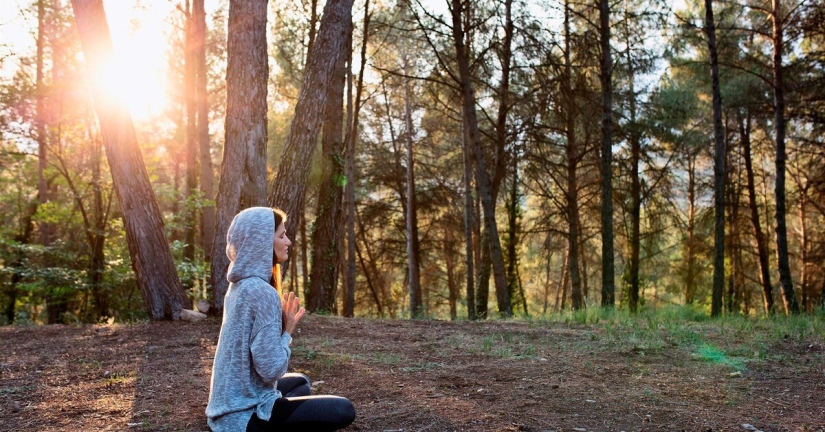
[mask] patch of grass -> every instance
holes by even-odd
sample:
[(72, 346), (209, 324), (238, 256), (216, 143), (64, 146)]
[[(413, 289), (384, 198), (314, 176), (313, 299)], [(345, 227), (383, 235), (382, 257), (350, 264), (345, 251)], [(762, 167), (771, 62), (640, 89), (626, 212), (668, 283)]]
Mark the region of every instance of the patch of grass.
[(697, 356), (701, 359), (712, 363), (726, 365), (740, 371), (745, 370), (745, 365), (743, 361), (728, 356), (720, 349), (711, 345), (703, 344), (698, 349)]
[(0, 395), (13, 394), (28, 394), (32, 390), (32, 386), (22, 386), (18, 387), (10, 387), (0, 388)]
[(401, 363), (401, 359), (397, 354), (377, 352), (370, 355), (368, 361), (375, 363), (390, 365), (397, 365)]

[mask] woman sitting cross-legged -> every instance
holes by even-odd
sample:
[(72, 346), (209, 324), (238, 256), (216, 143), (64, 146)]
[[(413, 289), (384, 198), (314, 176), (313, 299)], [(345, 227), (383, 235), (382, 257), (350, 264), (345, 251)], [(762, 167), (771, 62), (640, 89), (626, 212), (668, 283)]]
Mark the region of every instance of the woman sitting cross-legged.
[(280, 263), (287, 259), (290, 242), (285, 233), (286, 214), (279, 210), (263, 207), (252, 207), (237, 214), (231, 224), (227, 236), (227, 254), (231, 262), (227, 276), (230, 283), (224, 301), (223, 321), (214, 360), (209, 400), (206, 410), (209, 426), (213, 432), (264, 431), (334, 431), (348, 426), (355, 418), (355, 409), (348, 399), (335, 396), (310, 396), (310, 380), (303, 374), (286, 373), (291, 353), (290, 345), (298, 325), (305, 312), (294, 293), (281, 295)]

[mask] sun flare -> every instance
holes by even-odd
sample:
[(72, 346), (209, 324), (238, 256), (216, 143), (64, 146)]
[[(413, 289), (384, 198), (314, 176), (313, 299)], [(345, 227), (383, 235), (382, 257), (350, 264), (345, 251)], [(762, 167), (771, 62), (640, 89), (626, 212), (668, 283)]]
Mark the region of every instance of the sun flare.
[(164, 50), (168, 43), (168, 30), (165, 26), (164, 18), (171, 12), (165, 2), (155, 2), (148, 6), (140, 7), (130, 3), (107, 1), (105, 5), (107, 17), (115, 53), (113, 58), (98, 72), (95, 85), (99, 85), (108, 97), (115, 98), (127, 106), (133, 118), (138, 121), (147, 120), (162, 113), (170, 99), (165, 77), (165, 71), (167, 62)]

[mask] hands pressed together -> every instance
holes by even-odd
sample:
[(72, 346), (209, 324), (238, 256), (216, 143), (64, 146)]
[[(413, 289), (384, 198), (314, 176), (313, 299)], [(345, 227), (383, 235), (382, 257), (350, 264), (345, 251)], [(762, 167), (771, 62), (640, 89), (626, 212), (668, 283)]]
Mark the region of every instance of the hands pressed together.
[(293, 338), (299, 323), (306, 311), (300, 304), (299, 298), (292, 292), (288, 293), (284, 293), (282, 297), (283, 321), (283, 331), (289, 333)]

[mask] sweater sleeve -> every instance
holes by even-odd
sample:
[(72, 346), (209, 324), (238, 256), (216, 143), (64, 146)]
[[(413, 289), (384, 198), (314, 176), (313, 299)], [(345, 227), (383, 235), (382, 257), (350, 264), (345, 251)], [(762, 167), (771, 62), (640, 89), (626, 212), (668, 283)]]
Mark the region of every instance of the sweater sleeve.
[(264, 382), (274, 385), (277, 380), (287, 372), (291, 351), (290, 346), (292, 339), (291, 335), (282, 331), (282, 312), (280, 299), (276, 299), (274, 308), (270, 309), (265, 313), (268, 323), (261, 326), (252, 336), (250, 342), (250, 350), (253, 364), (256, 371)]

